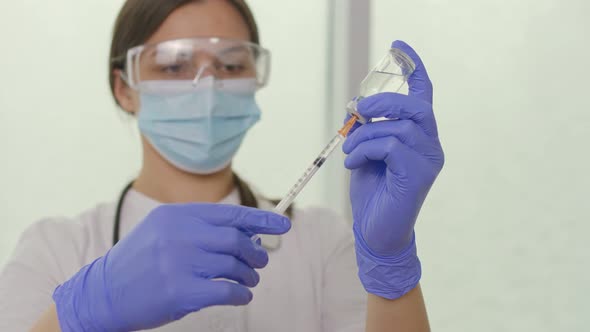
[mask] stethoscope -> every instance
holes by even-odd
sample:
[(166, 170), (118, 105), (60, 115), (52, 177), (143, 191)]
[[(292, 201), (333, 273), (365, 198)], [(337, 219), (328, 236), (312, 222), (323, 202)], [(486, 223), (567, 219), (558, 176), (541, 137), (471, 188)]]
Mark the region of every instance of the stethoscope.
[[(113, 247), (118, 243), (120, 239), (121, 217), (124, 201), (128, 193), (133, 187), (134, 181), (132, 181), (122, 190), (117, 204), (116, 211), (114, 219), (113, 232)], [(263, 245), (268, 251), (274, 251), (279, 249), (281, 245), (281, 239), (278, 237), (271, 237), (273, 238), (267, 239)], [(243, 195), (241, 191), (239, 191), (240, 201), (244, 202), (243, 201)]]
[(114, 219), (113, 234), (113, 246), (114, 246), (119, 242), (120, 236), (120, 226), (121, 216), (124, 200), (128, 193), (131, 189), (133, 185), (134, 181), (131, 181), (123, 190), (120, 195), (117, 205), (116, 212)]

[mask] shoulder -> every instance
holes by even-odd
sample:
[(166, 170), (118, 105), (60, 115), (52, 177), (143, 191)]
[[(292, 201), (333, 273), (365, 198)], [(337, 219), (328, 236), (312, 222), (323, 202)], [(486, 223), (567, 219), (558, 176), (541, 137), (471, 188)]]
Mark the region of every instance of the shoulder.
[(77, 272), (80, 268), (88, 263), (88, 259), (93, 255), (102, 255), (101, 250), (104, 246), (98, 245), (103, 242), (100, 224), (109, 213), (112, 208), (107, 203), (88, 210), (74, 218), (68, 218), (60, 217), (43, 219), (29, 226), (22, 234), (11, 256), (0, 272), (0, 317), (0, 330), (5, 331), (25, 330), (25, 326), (30, 326), (30, 322), (35, 319), (52, 303), (51, 298), (54, 289)]
[(108, 250), (107, 240), (111, 234), (106, 234), (107, 229), (112, 223), (112, 215), (114, 215), (114, 204), (100, 204), (72, 218), (62, 217), (53, 217), (45, 218), (29, 226), (23, 233), (18, 242), (11, 261), (34, 264), (59, 269), (60, 274), (67, 276), (75, 272), (95, 256)]
[(300, 226), (311, 231), (318, 231), (322, 233), (327, 233), (340, 236), (350, 233), (347, 221), (342, 215), (331, 209), (323, 207), (311, 206), (312, 207), (298, 208), (294, 208), (292, 217), (294, 225)]
[(312, 247), (315, 253), (320, 253), (323, 263), (327, 263), (336, 255), (343, 251), (349, 251), (353, 250), (354, 240), (351, 226), (342, 215), (331, 209), (320, 207), (307, 207), (305, 208), (295, 208), (293, 212), (292, 224), (292, 231), (299, 235), (300, 242), (304, 242), (308, 245)]
[(321, 292), (322, 330), (331, 331), (362, 331), (365, 324), (367, 295), (357, 275), (358, 270), (355, 257), (354, 240), (351, 223), (338, 213), (330, 209), (315, 207), (296, 209), (293, 220), (293, 228), (302, 228), (313, 241), (307, 245), (314, 247), (313, 255), (320, 258), (316, 268), (319, 273)]

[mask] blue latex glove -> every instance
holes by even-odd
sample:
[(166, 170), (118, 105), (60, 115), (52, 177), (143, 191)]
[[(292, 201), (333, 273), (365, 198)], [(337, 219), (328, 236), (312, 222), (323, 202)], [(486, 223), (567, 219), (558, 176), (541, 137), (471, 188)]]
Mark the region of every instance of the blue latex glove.
[(420, 209), (432, 185), (444, 165), (444, 155), (438, 137), (437, 127), (432, 107), (432, 86), (422, 61), (411, 47), (398, 40), (392, 45), (406, 52), (416, 64), (416, 69), (409, 79), (409, 96), (393, 93), (382, 93), (361, 100), (358, 105), (358, 112), (367, 119), (382, 117), (399, 120), (368, 123), (354, 129), (342, 147), (347, 155), (345, 166), (352, 171), (350, 189), (350, 195), (353, 213), (359, 276), (367, 292), (389, 299), (399, 298), (417, 286), (421, 276), (420, 263), (417, 256), (413, 230)]
[[(253, 243), (249, 236), (253, 234), (282, 234), (290, 230), (290, 221), (285, 217), (265, 211), (237, 206), (209, 204), (187, 204), (183, 205), (164, 205), (155, 209), (127, 236), (105, 255), (79, 271), (76, 275), (56, 289), (53, 296), (55, 302), (62, 331), (130, 331), (154, 328), (179, 319), (192, 312), (214, 305), (245, 305), (251, 301), (253, 293), (246, 287), (254, 287), (259, 281), (259, 275), (253, 268), (263, 268), (268, 262), (268, 254), (263, 248)], [(215, 278), (222, 278), (236, 281), (213, 280)]]

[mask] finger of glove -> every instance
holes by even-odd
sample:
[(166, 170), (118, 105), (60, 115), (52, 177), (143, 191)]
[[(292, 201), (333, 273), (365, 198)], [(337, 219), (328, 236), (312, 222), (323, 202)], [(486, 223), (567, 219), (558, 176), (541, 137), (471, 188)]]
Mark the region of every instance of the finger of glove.
[(264, 268), (268, 263), (269, 259), (267, 251), (262, 247), (254, 243), (244, 232), (232, 227), (226, 227), (210, 226), (215, 228), (214, 232), (212, 231), (210, 236), (204, 236), (200, 241), (200, 247), (204, 250), (215, 253), (229, 255), (233, 256), (242, 261), (252, 268)]
[(384, 117), (390, 119), (412, 120), (423, 129), (426, 134), (433, 137), (438, 137), (438, 131), (436, 122), (431, 105), (417, 98), (396, 93), (381, 93), (362, 99), (358, 105), (358, 112), (365, 117), (370, 119)]
[(411, 149), (393, 136), (389, 136), (366, 141), (359, 144), (347, 157), (345, 161), (345, 168), (352, 170), (357, 169), (376, 161), (384, 161), (390, 171), (397, 174), (406, 174), (406, 165), (414, 160), (416, 152)]
[(435, 139), (425, 134), (423, 130), (412, 121), (408, 120), (391, 120), (366, 124), (350, 135), (344, 143), (342, 148), (344, 153), (348, 154), (353, 150), (361, 143), (366, 141), (383, 137), (394, 136), (400, 140), (400, 141), (414, 150), (422, 154), (431, 154), (435, 152)]
[(290, 230), (291, 224), (287, 217), (274, 213), (257, 209), (235, 205), (215, 204), (186, 204), (178, 206), (188, 215), (192, 216), (197, 220), (201, 220), (213, 225), (222, 226), (234, 227), (244, 231), (259, 234), (274, 234), (272, 235), (284, 234)]
[(240, 260), (233, 256), (213, 253), (208, 253), (201, 256), (200, 261), (195, 261), (192, 265), (193, 272), (195, 276), (207, 279), (213, 279), (222, 278), (235, 281), (247, 287), (254, 287), (260, 282), (260, 275), (253, 269)]
[(431, 104), (433, 103), (433, 86), (423, 62), (415, 50), (405, 42), (397, 40), (392, 43), (392, 48), (396, 48), (401, 50), (409, 56), (414, 62), (416, 67), (413, 73), (408, 79), (409, 95), (416, 97)]
[(247, 287), (230, 281), (220, 280), (210, 280), (196, 279), (187, 291), (185, 303), (188, 308), (193, 311), (197, 311), (203, 308), (218, 305), (232, 305), (235, 306), (249, 304), (253, 298), (253, 294)]

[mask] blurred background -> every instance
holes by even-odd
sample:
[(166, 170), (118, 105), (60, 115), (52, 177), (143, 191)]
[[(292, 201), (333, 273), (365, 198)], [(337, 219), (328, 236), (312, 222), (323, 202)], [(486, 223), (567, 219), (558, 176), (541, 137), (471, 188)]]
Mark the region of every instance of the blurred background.
[[(344, 118), (343, 108), (372, 64), (382, 57), (392, 41), (399, 38), (411, 44), (423, 58), (435, 87), (435, 108), (447, 162), (420, 215), (417, 232), (424, 273), (423, 284), (433, 331), (588, 331), (590, 286), (590, 250), (586, 236), (590, 231), (590, 208), (586, 202), (589, 185), (590, 100), (588, 94), (590, 72), (588, 39), (590, 3), (583, 0), (481, 0), (425, 0), (403, 1), (379, 0), (305, 0), (293, 1), (249, 0), (261, 29), (263, 45), (273, 51), (273, 69), (270, 85), (258, 94), (264, 118), (250, 133), (234, 163), (238, 172), (267, 196), (281, 197), (316, 155)], [(107, 60), (112, 25), (123, 0), (0, 1), (0, 36), (3, 41), (0, 58), (0, 148), (3, 155), (0, 170), (0, 266), (7, 260), (22, 231), (43, 216), (74, 216), (100, 202), (116, 200), (121, 189), (139, 170), (141, 155), (135, 120), (117, 110), (108, 90)], [(296, 201), (300, 206), (327, 205), (347, 217), (347, 176), (341, 154), (331, 160)]]

